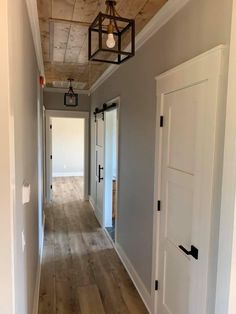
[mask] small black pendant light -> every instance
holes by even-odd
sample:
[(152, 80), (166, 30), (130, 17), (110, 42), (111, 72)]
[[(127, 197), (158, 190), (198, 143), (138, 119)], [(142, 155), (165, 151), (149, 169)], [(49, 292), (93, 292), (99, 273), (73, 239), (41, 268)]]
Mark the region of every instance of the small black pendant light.
[(64, 94), (64, 105), (68, 107), (74, 107), (78, 106), (78, 94), (74, 93), (74, 92), (72, 85), (72, 81), (74, 80), (69, 78), (68, 80), (69, 82), (69, 88), (68, 92)]
[[(135, 20), (121, 17), (116, 11), (115, 6), (117, 2), (113, 0), (107, 0), (106, 3), (107, 8), (105, 13), (100, 12), (93, 22), (89, 27), (88, 46), (88, 52), (89, 60), (116, 64), (120, 64), (127, 60), (135, 55)], [(129, 50), (125, 47), (130, 43)]]

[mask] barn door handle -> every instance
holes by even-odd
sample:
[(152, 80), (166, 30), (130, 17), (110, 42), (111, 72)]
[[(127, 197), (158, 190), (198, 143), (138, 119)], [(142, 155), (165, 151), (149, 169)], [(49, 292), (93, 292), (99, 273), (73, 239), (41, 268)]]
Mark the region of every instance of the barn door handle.
[(190, 255), (196, 259), (197, 261), (198, 259), (198, 250), (195, 246), (191, 245), (191, 250), (189, 251), (181, 245), (179, 245), (179, 247), (186, 255)]
[(98, 177), (98, 182), (100, 183), (102, 179), (103, 181), (103, 177), (101, 177), (101, 170), (103, 170), (103, 166), (102, 168), (100, 164), (99, 166)]

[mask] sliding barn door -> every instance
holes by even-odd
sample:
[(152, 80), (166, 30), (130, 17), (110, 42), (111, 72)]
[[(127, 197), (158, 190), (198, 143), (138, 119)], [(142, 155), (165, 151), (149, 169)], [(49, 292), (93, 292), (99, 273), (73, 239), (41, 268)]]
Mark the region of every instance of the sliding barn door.
[(96, 187), (95, 214), (101, 225), (103, 225), (103, 217), (104, 195), (104, 121), (101, 114), (97, 116), (95, 133), (95, 164), (96, 170), (95, 168), (96, 180)]

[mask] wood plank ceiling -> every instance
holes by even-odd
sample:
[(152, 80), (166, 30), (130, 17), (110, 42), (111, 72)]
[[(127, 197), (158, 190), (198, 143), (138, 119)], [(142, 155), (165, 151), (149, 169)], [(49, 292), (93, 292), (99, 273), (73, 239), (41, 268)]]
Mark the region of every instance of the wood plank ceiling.
[[(47, 86), (56, 87), (64, 87), (68, 85), (66, 82), (69, 77), (75, 79), (75, 88), (80, 89), (89, 89), (95, 81), (99, 78), (109, 65), (104, 63), (92, 62), (88, 62), (88, 26), (94, 19), (99, 11), (105, 12), (105, 0), (38, 0), (38, 7), (42, 46)], [(131, 18), (135, 18), (136, 24), (136, 34), (139, 33), (148, 22), (160, 9), (168, 0), (118, 0), (116, 8), (121, 16)], [(75, 23), (79, 21), (84, 23)]]

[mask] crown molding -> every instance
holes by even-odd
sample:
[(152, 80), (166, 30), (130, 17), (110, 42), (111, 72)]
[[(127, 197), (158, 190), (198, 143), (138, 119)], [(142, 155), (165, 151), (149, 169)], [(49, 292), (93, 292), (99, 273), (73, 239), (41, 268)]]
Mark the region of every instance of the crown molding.
[[(63, 88), (50, 87), (46, 87), (43, 89), (45, 92), (60, 93), (64, 93), (68, 92), (68, 87), (67, 89)], [(83, 90), (73, 89), (75, 93), (79, 94), (80, 95), (84, 94), (86, 95), (90, 95), (90, 90)]]
[(35, 48), (35, 51), (38, 65), (38, 69), (41, 76), (45, 77), (44, 66), (42, 51), (41, 40), (39, 24), (38, 11), (37, 4), (37, 0), (25, 0), (28, 12), (28, 15), (31, 27), (32, 35)]
[[(164, 25), (179, 11), (191, 0), (168, 0), (167, 2), (157, 13), (147, 24), (140, 33), (136, 35), (135, 39), (136, 43), (136, 51), (138, 51), (160, 28)], [(103, 83), (115, 72), (119, 69), (119, 66), (115, 65), (110, 65), (108, 68), (92, 86), (90, 90), (91, 93), (95, 92), (96, 89)], [(129, 48), (130, 44), (129, 46), (126, 48)]]

